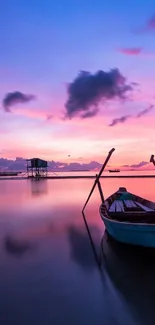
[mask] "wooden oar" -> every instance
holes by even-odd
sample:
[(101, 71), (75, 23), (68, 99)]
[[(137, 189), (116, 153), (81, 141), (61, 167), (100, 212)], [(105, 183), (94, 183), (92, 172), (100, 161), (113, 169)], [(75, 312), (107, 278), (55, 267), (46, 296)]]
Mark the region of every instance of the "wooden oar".
[(103, 172), (112, 154), (115, 150), (115, 148), (112, 148), (109, 152), (109, 153), (99, 173), (97, 176), (93, 186), (88, 197), (84, 206), (82, 210), (82, 212), (83, 212), (93, 192)]

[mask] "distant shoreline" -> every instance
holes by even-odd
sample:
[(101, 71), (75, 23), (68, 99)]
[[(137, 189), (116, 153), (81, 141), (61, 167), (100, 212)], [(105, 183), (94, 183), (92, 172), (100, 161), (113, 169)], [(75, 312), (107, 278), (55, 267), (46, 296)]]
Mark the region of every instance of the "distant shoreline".
[[(94, 179), (97, 177), (94, 175), (75, 175), (73, 176), (67, 175), (65, 176), (49, 176), (40, 178), (39, 180), (48, 179), (53, 179), (51, 180), (58, 179)], [(155, 178), (155, 174), (149, 175), (122, 175), (118, 174), (120, 175), (109, 175), (101, 176), (101, 178)], [(33, 180), (31, 179), (35, 180), (35, 178), (23, 177), (0, 177), (0, 180), (30, 180), (28, 179)]]

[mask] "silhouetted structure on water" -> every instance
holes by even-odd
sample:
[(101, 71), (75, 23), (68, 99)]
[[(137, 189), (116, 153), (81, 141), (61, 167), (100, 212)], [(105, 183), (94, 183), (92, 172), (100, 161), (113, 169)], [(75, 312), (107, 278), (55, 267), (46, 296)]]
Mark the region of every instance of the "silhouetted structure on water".
[(48, 166), (47, 161), (37, 158), (31, 158), (33, 159), (29, 159), (25, 160), (27, 161), (27, 171), (28, 177), (32, 177), (33, 179), (33, 177), (38, 178), (43, 177), (47, 177), (47, 170)]

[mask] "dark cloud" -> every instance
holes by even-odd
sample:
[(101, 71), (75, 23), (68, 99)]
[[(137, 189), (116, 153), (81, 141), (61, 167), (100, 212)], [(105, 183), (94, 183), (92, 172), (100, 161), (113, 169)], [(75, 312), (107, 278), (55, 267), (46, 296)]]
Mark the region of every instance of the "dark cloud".
[(84, 119), (85, 118), (88, 118), (96, 116), (99, 110), (96, 106), (94, 109), (93, 107), (93, 109), (88, 111), (82, 115), (80, 116)]
[[(96, 161), (92, 161), (88, 163), (72, 162), (67, 164), (67, 163), (56, 161), (48, 161), (48, 170), (51, 172), (60, 172), (74, 170), (82, 170), (80, 171), (87, 170), (93, 170), (100, 169), (102, 166), (103, 165)], [(26, 171), (26, 160), (23, 158), (18, 158), (17, 156), (16, 160), (15, 160), (0, 158), (0, 171), (5, 169), (5, 171), (20, 171), (25, 173)], [(83, 159), (84, 158), (80, 157), (76, 159), (78, 160), (78, 161)], [(71, 155), (68, 155), (68, 157), (71, 157)]]
[(139, 168), (144, 166), (150, 163), (148, 162), (143, 161), (141, 162), (137, 163), (139, 164), (127, 165), (123, 165), (120, 167), (133, 168)]
[(15, 105), (19, 103), (25, 103), (29, 102), (34, 99), (35, 99), (35, 96), (31, 94), (25, 94), (21, 92), (17, 91), (13, 92), (11, 92), (6, 94), (5, 98), (3, 100), (3, 106), (6, 112), (10, 112), (10, 108)]
[(137, 55), (140, 55), (142, 53), (142, 49), (140, 48), (122, 48), (118, 50), (120, 53), (127, 55), (133, 55), (131, 56), (135, 55), (133, 56)]
[[(108, 125), (112, 127), (113, 126), (117, 125), (119, 123), (123, 123), (127, 121), (130, 117), (133, 117), (130, 115), (127, 115), (123, 116), (119, 118), (114, 118), (110, 124)], [(136, 117), (139, 118), (144, 115), (150, 112), (154, 107), (154, 105), (150, 105), (149, 107), (145, 109), (138, 113)]]
[(117, 68), (116, 68), (106, 72), (101, 70), (92, 75), (90, 72), (85, 71), (81, 71), (78, 75), (69, 85), (67, 90), (68, 94), (68, 98), (65, 105), (66, 111), (66, 118), (71, 118), (76, 116), (80, 116), (82, 118), (86, 118), (94, 116), (98, 113), (99, 108), (99, 104), (104, 103), (109, 100), (120, 99), (127, 99), (128, 92), (133, 90), (134, 84), (128, 84), (126, 79), (120, 72)]
[(155, 13), (153, 16), (149, 18), (143, 26), (134, 30), (135, 33), (142, 33), (155, 31)]
[(139, 83), (135, 82), (130, 83), (133, 85), (131, 86), (139, 86)]
[[(100, 170), (102, 166), (102, 164), (96, 161), (92, 161), (88, 163), (82, 163), (78, 162), (66, 163), (55, 161), (48, 161), (48, 171), (51, 172), (61, 172), (75, 170), (79, 170), (83, 171), (89, 170), (91, 171)], [(26, 163), (25, 158), (17, 157), (16, 160), (15, 160), (0, 158), (0, 172), (1, 170), (10, 171), (20, 171), (24, 173), (25, 175), (26, 169)], [(135, 165), (124, 165), (120, 167), (132, 167), (132, 168), (144, 166), (145, 165), (149, 163), (143, 161)], [(32, 189), (35, 191), (44, 191), (44, 192), (48, 189), (44, 188), (44, 184), (40, 184), (39, 189)], [(80, 157), (76, 159), (78, 160), (82, 160), (83, 158), (84, 157)], [(107, 167), (113, 167), (109, 165), (108, 165)]]
[(150, 112), (154, 107), (155, 106), (151, 105), (149, 107), (143, 110), (137, 114), (137, 118), (139, 118), (144, 115)]
[(149, 164), (149, 162), (144, 161), (140, 162), (141, 163), (131, 165), (130, 167), (135, 168), (139, 168), (144, 166), (148, 164)]
[(111, 123), (108, 125), (111, 126), (111, 127), (116, 125), (117, 124), (126, 122), (127, 119), (130, 118), (130, 115), (125, 115), (127, 116), (121, 116), (123, 117), (113, 119)]
[(145, 28), (146, 31), (150, 31), (154, 30), (155, 32), (155, 13), (147, 22)]

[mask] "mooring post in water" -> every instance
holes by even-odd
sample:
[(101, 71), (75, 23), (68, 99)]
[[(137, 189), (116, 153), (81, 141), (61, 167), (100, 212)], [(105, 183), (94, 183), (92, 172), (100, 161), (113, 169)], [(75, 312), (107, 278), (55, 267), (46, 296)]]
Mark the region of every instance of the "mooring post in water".
[(98, 182), (103, 172), (103, 171), (105, 168), (112, 154), (115, 150), (115, 148), (112, 148), (109, 153), (99, 173), (97, 176), (93, 186), (86, 201), (84, 206), (82, 210), (83, 213), (84, 211), (84, 210), (94, 190), (96, 186), (96, 185)]

